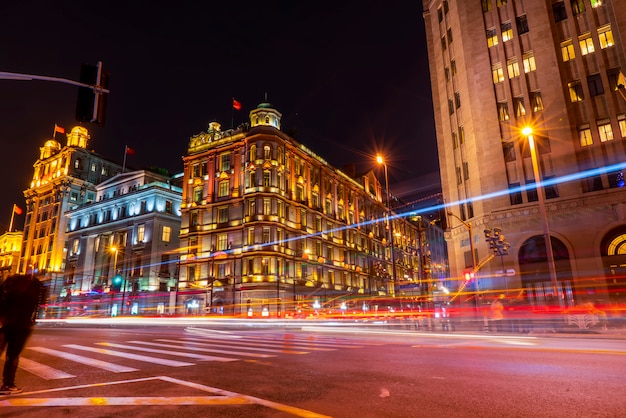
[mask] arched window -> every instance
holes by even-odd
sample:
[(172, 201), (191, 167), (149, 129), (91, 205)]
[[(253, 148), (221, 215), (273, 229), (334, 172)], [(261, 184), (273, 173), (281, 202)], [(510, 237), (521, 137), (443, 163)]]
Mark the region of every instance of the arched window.
[(271, 148), (269, 145), (265, 145), (264, 148), (264, 159), (267, 160), (271, 159)]

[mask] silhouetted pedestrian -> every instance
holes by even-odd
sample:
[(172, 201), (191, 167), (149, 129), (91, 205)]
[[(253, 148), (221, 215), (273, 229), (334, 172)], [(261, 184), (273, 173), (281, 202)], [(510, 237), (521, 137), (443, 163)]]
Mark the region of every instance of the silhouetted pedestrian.
[(3, 370), (3, 384), (0, 388), (0, 395), (20, 394), (23, 390), (15, 385), (15, 379), (20, 355), (31, 333), (42, 292), (42, 286), (39, 280), (29, 275), (12, 275), (0, 284), (0, 356), (6, 347), (6, 357)]

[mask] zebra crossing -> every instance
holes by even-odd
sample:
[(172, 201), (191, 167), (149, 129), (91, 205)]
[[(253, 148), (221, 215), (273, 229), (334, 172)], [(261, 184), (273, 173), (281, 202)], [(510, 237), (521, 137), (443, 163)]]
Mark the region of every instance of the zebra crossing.
[[(114, 373), (125, 373), (139, 371), (152, 365), (172, 367), (188, 367), (203, 362), (233, 362), (254, 359), (269, 359), (284, 355), (304, 355), (316, 352), (325, 352), (361, 348), (367, 345), (381, 345), (376, 343), (360, 341), (340, 340), (331, 337), (307, 336), (298, 336), (289, 334), (247, 335), (218, 334), (200, 329), (191, 329), (183, 336), (172, 338), (162, 338), (158, 336), (144, 339), (133, 338), (123, 341), (100, 341), (89, 344), (63, 344), (55, 348), (39, 346), (27, 346), (22, 353), (19, 367), (25, 371), (46, 380), (69, 379), (77, 376), (67, 371), (74, 370), (77, 364)], [(66, 370), (56, 369), (60, 365), (67, 365)], [(55, 368), (45, 363), (54, 361)]]

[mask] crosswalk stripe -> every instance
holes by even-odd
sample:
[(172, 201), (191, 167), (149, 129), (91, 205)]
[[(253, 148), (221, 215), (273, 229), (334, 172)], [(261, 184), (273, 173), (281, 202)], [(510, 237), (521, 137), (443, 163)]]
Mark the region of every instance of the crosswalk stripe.
[(287, 345), (293, 345), (312, 346), (321, 347), (344, 348), (362, 348), (362, 345), (356, 345), (348, 343), (340, 343), (320, 341), (312, 341), (304, 339), (295, 339), (289, 338), (277, 339), (265, 338), (253, 337), (254, 341), (273, 343), (281, 343)]
[(26, 347), (28, 349), (53, 356), (62, 358), (68, 360), (102, 369), (116, 373), (129, 372), (137, 371), (138, 369), (119, 365), (82, 356), (43, 347)]
[[(263, 348), (244, 346), (242, 347), (238, 346), (234, 348), (251, 351), (256, 351), (271, 352), (285, 354), (308, 354), (308, 351), (298, 351), (281, 349), (267, 348)], [(221, 343), (222, 344), (216, 343), (198, 342), (196, 338), (191, 338), (185, 337), (181, 340), (189, 340), (187, 343), (201, 346), (214, 347), (219, 347), (224, 348), (227, 344)], [(266, 347), (265, 345), (261, 347)]]
[[(337, 348), (330, 348), (307, 346), (301, 346), (298, 344), (286, 344), (281, 341), (254, 342), (248, 341), (233, 341), (215, 340), (211, 338), (202, 338), (201, 341), (219, 342), (219, 346), (223, 347), (228, 346), (241, 346), (239, 345), (262, 347), (271, 347), (269, 348), (283, 347), (287, 349), (291, 348), (296, 349), (305, 349), (308, 351), (335, 351)], [(185, 340), (192, 339), (189, 337), (184, 337)], [(193, 340), (198, 340), (198, 337)]]
[(76, 377), (75, 375), (69, 374), (51, 367), (20, 356), (19, 367), (24, 370), (30, 373), (47, 380), (52, 380), (70, 378)]
[[(129, 343), (140, 344), (162, 347), (176, 349), (180, 349), (182, 348), (186, 350), (194, 351), (211, 352), (241, 356), (260, 358), (267, 358), (276, 357), (275, 355), (265, 354), (250, 353), (240, 352), (235, 352), (217, 349), (208, 348), (192, 347), (185, 345), (182, 347), (179, 345), (165, 344), (161, 344), (152, 342), (140, 341), (128, 341)], [(156, 341), (175, 343), (181, 343), (181, 341), (164, 339), (160, 339)], [(183, 344), (187, 344), (186, 342), (182, 342)]]
[(163, 365), (175, 367), (190, 366), (195, 365), (194, 363), (190, 363), (171, 360), (148, 356), (138, 355), (130, 353), (120, 352), (112, 350), (102, 349), (91, 347), (84, 346), (78, 345), (70, 344), (68, 345), (64, 345), (64, 347), (80, 350), (102, 354), (129, 359), (153, 363)]
[[(222, 357), (214, 356), (210, 356), (199, 354), (188, 353), (177, 351), (155, 349), (114, 343), (101, 342), (96, 344), (110, 347), (127, 349), (160, 354), (165, 354), (175, 356), (191, 358), (204, 361), (215, 361), (222, 362), (237, 361), (237, 359), (231, 358)], [(143, 344), (139, 341), (127, 341), (133, 343), (138, 343)]]

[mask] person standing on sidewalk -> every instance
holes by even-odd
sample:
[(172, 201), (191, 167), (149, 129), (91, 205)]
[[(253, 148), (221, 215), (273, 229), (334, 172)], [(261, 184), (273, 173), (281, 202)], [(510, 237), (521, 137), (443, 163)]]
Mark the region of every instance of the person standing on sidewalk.
[(499, 297), (494, 300), (491, 304), (490, 309), (490, 320), (492, 327), (495, 326), (497, 332), (502, 332), (503, 330), (502, 324), (504, 319), (504, 315), (503, 314), (504, 308), (500, 300), (504, 298), (504, 295), (500, 295)]
[(0, 284), (0, 356), (6, 348), (6, 356), (3, 371), (3, 383), (0, 389), (0, 395), (20, 394), (23, 390), (15, 385), (15, 378), (19, 361), (19, 357), (31, 333), (35, 318), (41, 298), (43, 286), (39, 280), (31, 275), (14, 275), (9, 277)]

